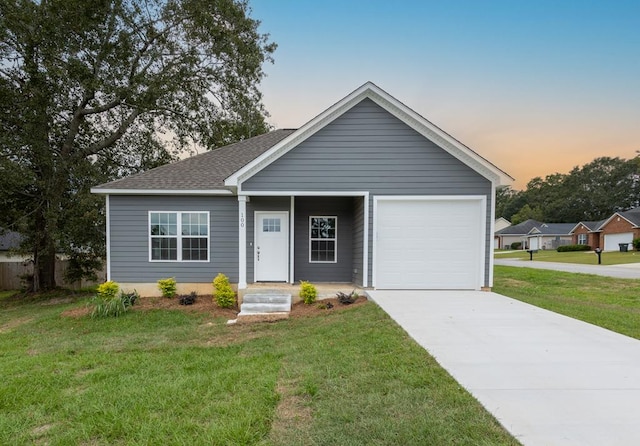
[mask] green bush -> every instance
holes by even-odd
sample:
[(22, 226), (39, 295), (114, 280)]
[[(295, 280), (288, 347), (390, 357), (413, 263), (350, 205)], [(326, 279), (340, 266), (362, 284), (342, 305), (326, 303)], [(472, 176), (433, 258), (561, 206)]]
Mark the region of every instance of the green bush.
[(166, 279), (160, 279), (157, 283), (163, 297), (170, 298), (175, 297), (177, 293), (176, 280), (173, 278), (168, 278)]
[(640, 251), (640, 238), (634, 238), (632, 242), (632, 244), (634, 248), (636, 251)]
[(219, 308), (232, 308), (236, 303), (236, 298), (235, 293), (231, 286), (227, 277), (224, 274), (220, 273), (213, 279), (214, 293), (214, 300)]
[(591, 251), (591, 247), (588, 245), (562, 245), (557, 248), (557, 252), (566, 252), (585, 251)]
[(317, 298), (317, 290), (314, 285), (307, 281), (300, 281), (300, 297), (305, 304), (309, 305), (315, 302)]
[(97, 294), (99, 298), (106, 299), (111, 299), (116, 297), (119, 293), (120, 289), (119, 284), (113, 281), (108, 281), (101, 284), (97, 287)]
[(522, 245), (522, 242), (512, 242), (510, 246), (511, 249), (516, 250), (521, 249)]
[(92, 318), (117, 317), (127, 312), (132, 305), (134, 305), (139, 296), (135, 290), (130, 293), (124, 293), (120, 294), (119, 285), (114, 282), (110, 281), (102, 284), (98, 287), (96, 294), (90, 303), (93, 307), (90, 316)]

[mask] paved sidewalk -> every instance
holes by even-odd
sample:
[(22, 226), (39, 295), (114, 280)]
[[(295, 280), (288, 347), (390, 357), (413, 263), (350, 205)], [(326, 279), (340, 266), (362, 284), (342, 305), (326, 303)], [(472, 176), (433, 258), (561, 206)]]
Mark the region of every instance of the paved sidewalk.
[(578, 273), (592, 274), (617, 278), (634, 279), (640, 279), (640, 263), (636, 263), (619, 265), (590, 265), (563, 263), (540, 261), (535, 261), (535, 253), (533, 261), (517, 259), (503, 259), (497, 258), (493, 261), (495, 265), (536, 268)]
[(630, 446), (640, 444), (640, 341), (564, 316), (490, 292), (458, 291), (376, 291), (366, 292), (450, 373), (463, 386), (468, 390), (525, 446)]

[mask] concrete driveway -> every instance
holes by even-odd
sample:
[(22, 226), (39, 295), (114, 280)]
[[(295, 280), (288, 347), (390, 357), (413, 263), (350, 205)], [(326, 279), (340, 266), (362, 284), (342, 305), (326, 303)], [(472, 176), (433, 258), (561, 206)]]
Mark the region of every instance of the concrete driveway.
[(367, 291), (371, 298), (377, 303), (423, 347), (463, 386), (468, 390), (524, 445), (566, 446), (640, 445), (640, 341), (490, 292), (458, 291)]

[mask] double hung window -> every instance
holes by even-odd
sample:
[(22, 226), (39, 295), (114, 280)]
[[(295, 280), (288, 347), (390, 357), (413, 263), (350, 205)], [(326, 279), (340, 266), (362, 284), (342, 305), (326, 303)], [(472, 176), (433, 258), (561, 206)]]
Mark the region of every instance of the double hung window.
[(209, 261), (209, 212), (154, 212), (149, 212), (149, 231), (150, 261)]
[(337, 217), (333, 216), (310, 216), (310, 263), (335, 263), (337, 260)]

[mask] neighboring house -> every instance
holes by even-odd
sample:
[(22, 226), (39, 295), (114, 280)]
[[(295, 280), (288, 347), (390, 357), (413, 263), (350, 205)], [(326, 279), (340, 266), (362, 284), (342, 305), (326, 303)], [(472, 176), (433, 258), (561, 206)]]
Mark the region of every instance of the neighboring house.
[(619, 244), (631, 244), (634, 238), (640, 237), (640, 208), (630, 210), (617, 212), (607, 219), (602, 222), (598, 228), (599, 234), (599, 246), (605, 251), (619, 250)]
[(544, 223), (531, 219), (530, 219), (516, 225), (509, 226), (496, 232), (496, 235), (499, 239), (499, 245), (501, 249), (509, 249), (512, 243), (521, 243), (520, 249), (524, 249), (528, 248), (527, 237), (530, 231), (534, 228), (542, 225)]
[(7, 231), (3, 232), (0, 228), (0, 261), (4, 260), (7, 261), (21, 261), (23, 257), (16, 256), (11, 254), (11, 250), (13, 250), (19, 247), (21, 240), (21, 236), (19, 233), (12, 231)]
[(155, 284), (159, 278), (175, 277), (182, 290), (198, 289), (199, 285), (210, 292), (212, 277), (223, 272), (242, 290), (253, 282), (350, 282), (359, 286), (386, 289), (478, 289), (492, 287), (493, 273), (492, 248), (495, 188), (513, 181), (507, 174), (372, 83), (366, 83), (297, 130), (278, 130), (91, 189), (95, 193), (106, 195), (107, 223), (107, 276), (127, 288), (136, 288), (143, 293), (157, 292)]
[(593, 249), (600, 248), (600, 226), (607, 220), (601, 220), (599, 221), (581, 221), (571, 230), (572, 238), (572, 244), (581, 245), (588, 245)]
[(507, 227), (511, 226), (511, 223), (503, 217), (498, 217), (500, 218), (495, 219), (494, 226), (494, 249), (500, 249), (504, 248), (500, 245), (500, 238), (497, 234), (497, 232)]
[(536, 250), (539, 249), (556, 249), (560, 246), (564, 245), (568, 245), (572, 243), (572, 237), (571, 230), (577, 225), (574, 223), (543, 223), (530, 230), (526, 237), (528, 249)]

